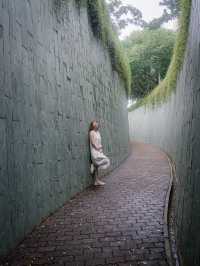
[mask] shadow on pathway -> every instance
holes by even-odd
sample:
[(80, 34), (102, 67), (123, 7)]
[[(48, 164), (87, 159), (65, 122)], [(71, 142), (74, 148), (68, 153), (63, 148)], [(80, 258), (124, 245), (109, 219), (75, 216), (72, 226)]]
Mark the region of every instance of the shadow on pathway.
[(68, 202), (60, 209), (39, 226), (10, 254), (9, 259), (1, 265), (14, 265), (18, 266), (47, 265), (85, 266), (104, 265), (123, 266), (146, 265), (167, 265), (164, 246), (163, 221), (165, 199), (168, 188), (170, 177), (170, 169), (167, 158), (164, 153), (153, 146), (139, 143), (134, 143), (132, 147), (132, 152), (129, 158), (117, 169), (108, 176), (104, 178), (107, 186), (98, 188), (91, 187), (78, 195)]

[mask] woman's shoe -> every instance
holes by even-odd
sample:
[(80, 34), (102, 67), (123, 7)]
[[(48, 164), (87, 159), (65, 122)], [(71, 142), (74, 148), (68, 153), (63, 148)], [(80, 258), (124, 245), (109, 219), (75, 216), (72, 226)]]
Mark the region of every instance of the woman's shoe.
[(95, 186), (99, 186), (99, 184), (98, 180), (95, 180), (94, 185)]
[(105, 185), (105, 182), (99, 180), (99, 185), (103, 185), (101, 186)]
[(96, 179), (94, 185), (97, 186), (102, 186), (106, 184), (98, 179)]

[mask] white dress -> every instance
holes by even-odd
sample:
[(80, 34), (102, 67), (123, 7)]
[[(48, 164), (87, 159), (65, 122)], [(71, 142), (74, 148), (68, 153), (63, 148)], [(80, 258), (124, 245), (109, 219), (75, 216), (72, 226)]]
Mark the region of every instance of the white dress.
[(110, 165), (110, 161), (108, 157), (104, 154), (102, 150), (100, 151), (96, 149), (95, 148), (92, 144), (92, 143), (95, 144), (96, 147), (98, 147), (102, 146), (101, 141), (101, 136), (99, 131), (91, 130), (90, 133), (90, 146), (91, 158), (94, 165), (94, 166), (98, 167), (99, 170), (103, 170), (107, 169)]

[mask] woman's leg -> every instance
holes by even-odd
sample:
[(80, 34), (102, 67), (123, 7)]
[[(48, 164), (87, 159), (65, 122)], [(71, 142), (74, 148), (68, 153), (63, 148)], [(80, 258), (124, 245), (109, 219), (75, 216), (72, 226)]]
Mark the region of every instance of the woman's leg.
[(101, 185), (101, 181), (99, 179), (99, 173), (97, 165), (95, 168), (94, 179), (95, 179), (94, 182), (95, 187), (96, 186)]
[(95, 169), (95, 173), (94, 178), (95, 176), (94, 184), (95, 186), (104, 185), (105, 185), (105, 183), (99, 179), (99, 167), (96, 167)]

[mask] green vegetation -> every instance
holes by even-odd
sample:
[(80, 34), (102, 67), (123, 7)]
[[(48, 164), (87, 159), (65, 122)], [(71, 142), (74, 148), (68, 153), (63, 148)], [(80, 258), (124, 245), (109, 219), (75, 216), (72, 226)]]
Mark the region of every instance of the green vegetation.
[(146, 95), (150, 93), (159, 83), (165, 76), (171, 60), (174, 45), (175, 41), (176, 33), (170, 30), (161, 28), (156, 30), (151, 30), (135, 31), (123, 42), (124, 46), (127, 51), (128, 57), (130, 62), (132, 77), (132, 82), (131, 87), (130, 98), (137, 99), (142, 98)]
[(134, 105), (129, 108), (129, 112), (137, 108), (142, 105), (156, 105), (161, 103), (165, 101), (171, 94), (175, 89), (178, 76), (180, 72), (181, 68), (183, 64), (185, 51), (187, 42), (189, 24), (190, 18), (191, 0), (181, 0), (181, 4), (180, 2), (181, 8), (180, 6), (181, 10), (179, 21), (179, 29), (174, 49), (172, 59), (165, 78), (150, 94), (139, 101)]
[(110, 14), (112, 19), (113, 24), (118, 32), (120, 33), (121, 30), (125, 28), (129, 25), (135, 25), (139, 26), (144, 29), (157, 29), (161, 27), (163, 23), (165, 23), (173, 19), (178, 17), (180, 8), (179, 4), (180, 0), (159, 0), (159, 5), (163, 6), (163, 12), (161, 16), (157, 18), (155, 18), (149, 22), (148, 22), (143, 19), (143, 15), (142, 12), (131, 4), (126, 4), (124, 1), (120, 0), (107, 0), (108, 8)]
[(95, 35), (97, 37), (101, 40), (103, 44), (108, 50), (109, 51), (112, 64), (114, 70), (116, 70), (124, 81), (125, 83), (127, 95), (129, 95), (131, 82), (131, 75), (130, 66), (125, 52), (116, 34), (113, 29), (112, 25), (105, 1), (106, 0), (88, 0), (88, 11), (92, 28)]
[(180, 0), (160, 0), (158, 4), (164, 7), (163, 13), (160, 17), (156, 18), (149, 22), (146, 26), (147, 27), (150, 29), (155, 29), (159, 28), (165, 23), (173, 19), (178, 17), (180, 9)]

